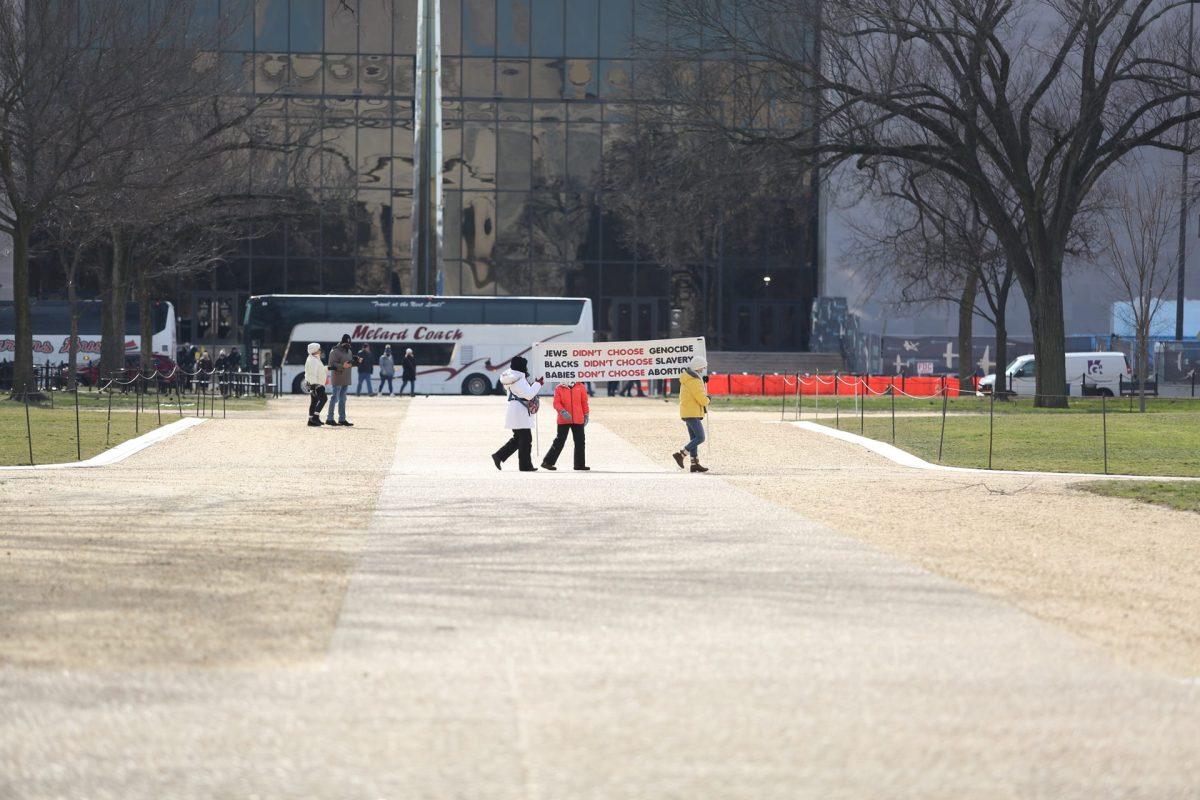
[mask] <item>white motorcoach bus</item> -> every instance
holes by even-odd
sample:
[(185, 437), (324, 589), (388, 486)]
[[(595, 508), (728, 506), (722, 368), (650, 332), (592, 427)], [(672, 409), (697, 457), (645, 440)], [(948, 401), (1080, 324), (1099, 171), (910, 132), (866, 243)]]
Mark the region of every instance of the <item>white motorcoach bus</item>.
[[(33, 331), (33, 359), (35, 364), (59, 364), (68, 361), (70, 342), (70, 309), (67, 301), (39, 300), (31, 302), (31, 319)], [(101, 340), (101, 302), (96, 300), (83, 300), (78, 302), (78, 349), (80, 365), (99, 357)], [(176, 320), (174, 306), (168, 301), (155, 301), (152, 306), (153, 324), (152, 348), (155, 353), (166, 355), (173, 359), (176, 353)], [(15, 347), (15, 314), (12, 301), (0, 301), (0, 361), (12, 360)], [(137, 352), (140, 347), (140, 329), (138, 305), (131, 302), (126, 305), (124, 328), (125, 338), (124, 347), (127, 352)]]
[(377, 358), (388, 344), (398, 365), (406, 349), (412, 348), (418, 364), (417, 391), (423, 394), (487, 394), (498, 390), (500, 374), (515, 356), (526, 354), (533, 343), (543, 341), (590, 342), (594, 340), (592, 304), (587, 298), (364, 296), (273, 296), (251, 297), (246, 310), (247, 351), (258, 355), (260, 365), (271, 351), (270, 363), (280, 364), (283, 390), (300, 393), (308, 342), (320, 342), (326, 352), (345, 334), (350, 334), (355, 349), (369, 343)]

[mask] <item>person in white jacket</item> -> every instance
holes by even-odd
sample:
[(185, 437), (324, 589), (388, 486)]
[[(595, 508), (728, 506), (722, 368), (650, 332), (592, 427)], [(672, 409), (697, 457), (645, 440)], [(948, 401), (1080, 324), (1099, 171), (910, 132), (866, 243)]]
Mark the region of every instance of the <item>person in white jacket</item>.
[(313, 427), (320, 427), (324, 424), (319, 417), (327, 401), (325, 385), (328, 373), (328, 369), (321, 359), (321, 345), (317, 343), (310, 343), (307, 348), (308, 355), (305, 365), (305, 379), (310, 395), (309, 417), (308, 426)]
[(502, 464), (514, 453), (518, 454), (520, 472), (538, 472), (532, 461), (532, 430), (538, 408), (538, 396), (544, 381), (530, 381), (527, 360), (519, 356), (513, 358), (510, 367), (501, 374), (500, 381), (508, 392), (506, 416), (506, 428), (512, 431), (512, 437), (491, 457), (498, 470), (502, 469)]

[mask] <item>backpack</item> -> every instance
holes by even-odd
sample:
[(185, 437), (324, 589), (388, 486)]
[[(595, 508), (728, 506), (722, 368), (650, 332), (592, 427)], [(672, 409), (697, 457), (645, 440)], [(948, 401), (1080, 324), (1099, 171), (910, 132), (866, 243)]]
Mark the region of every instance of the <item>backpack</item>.
[(508, 397), (509, 401), (516, 401), (526, 408), (527, 412), (532, 416), (537, 414), (540, 408), (540, 398), (536, 396), (530, 400), (523, 399), (517, 396), (510, 391)]

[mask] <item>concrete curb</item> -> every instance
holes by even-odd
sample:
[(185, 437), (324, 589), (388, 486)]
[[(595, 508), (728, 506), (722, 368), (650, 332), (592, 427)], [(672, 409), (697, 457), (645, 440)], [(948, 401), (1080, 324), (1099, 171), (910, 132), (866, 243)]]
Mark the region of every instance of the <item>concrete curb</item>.
[(895, 463), (908, 468), (981, 475), (1007, 475), (1037, 477), (1074, 478), (1127, 481), (1132, 480), (1189, 482), (1200, 481), (1200, 478), (1179, 476), (1108, 475), (1095, 473), (1078, 473), (982, 469), (950, 466), (930, 463), (908, 452), (890, 444), (816, 423), (804, 421), (794, 421), (785, 423), (802, 429), (861, 446)]
[(127, 441), (84, 461), (54, 464), (14, 466), (0, 466), (0, 471), (47, 470), (102, 467), (117, 463), (153, 445), (206, 421), (201, 418), (184, 418)]

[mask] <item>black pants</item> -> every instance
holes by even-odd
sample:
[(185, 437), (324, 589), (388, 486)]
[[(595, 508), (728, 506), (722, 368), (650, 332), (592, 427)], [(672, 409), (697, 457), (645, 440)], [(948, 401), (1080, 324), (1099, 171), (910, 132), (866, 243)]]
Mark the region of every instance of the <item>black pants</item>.
[(411, 396), (415, 397), (415, 379), (406, 378), (402, 378), (402, 382), (399, 394), (403, 396), (406, 386), (410, 388)]
[(310, 396), (309, 417), (319, 416), (327, 401), (326, 391), (324, 386), (315, 386), (310, 388)]
[(585, 426), (581, 424), (559, 424), (556, 437), (543, 460), (543, 464), (554, 466), (564, 447), (569, 432), (573, 437), (574, 460), (574, 467), (578, 469), (586, 466), (585, 449)]
[(512, 437), (495, 454), (502, 463), (515, 453), (518, 454), (519, 465), (520, 469), (533, 469), (532, 456), (532, 431), (528, 429), (518, 429), (512, 431)]

